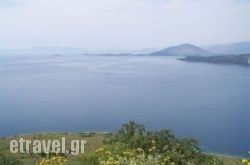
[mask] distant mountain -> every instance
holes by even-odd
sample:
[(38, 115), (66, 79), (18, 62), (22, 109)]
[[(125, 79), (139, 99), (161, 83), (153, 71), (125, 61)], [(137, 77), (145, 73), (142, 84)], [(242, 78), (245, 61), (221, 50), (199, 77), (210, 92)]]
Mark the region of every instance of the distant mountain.
[(205, 47), (207, 50), (221, 54), (237, 55), (240, 54), (246, 54), (250, 53), (250, 42), (239, 42), (237, 43), (221, 44), (207, 46)]
[(34, 54), (44, 54), (42, 55), (49, 54), (80, 54), (84, 52), (86, 50), (77, 48), (63, 47), (31, 47), (33, 48), (17, 49), (0, 49), (0, 55), (3, 54)]
[(151, 55), (159, 55), (164, 56), (162, 55), (171, 56), (210, 56), (215, 54), (204, 49), (191, 44), (181, 44), (181, 45), (169, 47), (162, 50), (151, 53)]
[(57, 53), (61, 54), (62, 53), (80, 53), (84, 52), (84, 50), (79, 48), (67, 47), (48, 47), (50, 46), (46, 47), (46, 46), (44, 47), (33, 47), (30, 49), (29, 50), (29, 51), (34, 53), (38, 52), (39, 53)]

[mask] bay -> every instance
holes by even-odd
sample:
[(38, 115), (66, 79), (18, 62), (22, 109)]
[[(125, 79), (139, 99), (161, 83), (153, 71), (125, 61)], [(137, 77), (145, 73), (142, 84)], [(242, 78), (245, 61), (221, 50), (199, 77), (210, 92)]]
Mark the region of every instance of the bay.
[(0, 55), (0, 136), (5, 136), (35, 132), (52, 132), (115, 131), (124, 123), (130, 120), (134, 120), (145, 125), (149, 129), (171, 128), (179, 137), (194, 137), (198, 139), (203, 150), (211, 152), (245, 156), (250, 149), (250, 130), (249, 126), (250, 112), (250, 68), (233, 65), (220, 65), (201, 63), (189, 63), (177, 60), (175, 57), (143, 56), (75, 55), (71, 54), (59, 55)]

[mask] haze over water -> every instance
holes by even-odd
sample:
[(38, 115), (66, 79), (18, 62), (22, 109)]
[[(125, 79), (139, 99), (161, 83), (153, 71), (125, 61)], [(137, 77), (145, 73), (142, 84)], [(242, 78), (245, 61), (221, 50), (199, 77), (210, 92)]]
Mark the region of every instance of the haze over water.
[(60, 56), (46, 55), (1, 55), (0, 61), (0, 136), (47, 131), (65, 132), (98, 131), (116, 131), (124, 123), (130, 120), (134, 120), (143, 124), (150, 129), (171, 128), (178, 136), (198, 138), (204, 150), (208, 151), (238, 155), (246, 155), (249, 149), (250, 131), (249, 123), (250, 113), (249, 109), (250, 97), (250, 68), (233, 65), (219, 65), (199, 63), (188, 63), (179, 61), (172, 57), (132, 56), (64, 55)]

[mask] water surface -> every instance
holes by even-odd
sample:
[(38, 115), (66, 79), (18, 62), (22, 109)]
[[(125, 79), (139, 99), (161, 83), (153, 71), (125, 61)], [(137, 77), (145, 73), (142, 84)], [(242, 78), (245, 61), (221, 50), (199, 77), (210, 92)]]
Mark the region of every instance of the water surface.
[(247, 155), (247, 151), (250, 150), (250, 129), (249, 125), (250, 113), (250, 68), (233, 65), (219, 65), (199, 63), (188, 63), (179, 61), (172, 57), (128, 56), (66, 55), (59, 56), (47, 55), (0, 55), (0, 136), (46, 131), (67, 131), (71, 132), (88, 131), (116, 131), (121, 125), (129, 120), (133, 120), (145, 124), (147, 128), (152, 129), (171, 128), (178, 136), (195, 137), (199, 140), (204, 150), (235, 155)]

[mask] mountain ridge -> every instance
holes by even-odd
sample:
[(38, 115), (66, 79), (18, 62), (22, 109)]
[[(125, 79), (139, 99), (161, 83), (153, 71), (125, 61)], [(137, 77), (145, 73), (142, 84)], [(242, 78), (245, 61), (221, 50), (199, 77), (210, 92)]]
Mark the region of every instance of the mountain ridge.
[(162, 50), (151, 53), (151, 55), (159, 55), (164, 56), (162, 55), (169, 56), (210, 56), (214, 55), (214, 53), (200, 47), (187, 43), (183, 44), (182, 44), (175, 46), (173, 46), (162, 49)]

